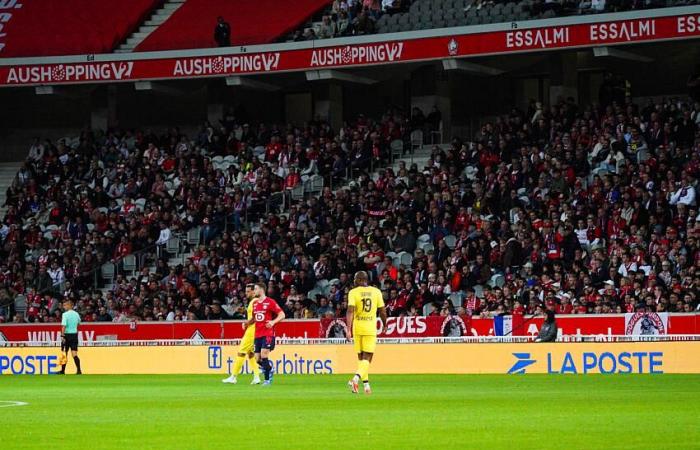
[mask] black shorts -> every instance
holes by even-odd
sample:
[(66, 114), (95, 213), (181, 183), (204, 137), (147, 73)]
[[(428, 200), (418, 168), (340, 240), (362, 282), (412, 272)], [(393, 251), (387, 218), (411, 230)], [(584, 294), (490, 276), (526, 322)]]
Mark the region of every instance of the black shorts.
[(77, 351), (78, 347), (78, 335), (77, 333), (75, 334), (65, 334), (65, 343), (62, 347), (63, 351), (67, 351), (69, 349), (73, 351)]
[(271, 351), (275, 348), (275, 336), (268, 337), (264, 336), (264, 337), (255, 338), (254, 345), (254, 352), (259, 354), (262, 349), (267, 349)]

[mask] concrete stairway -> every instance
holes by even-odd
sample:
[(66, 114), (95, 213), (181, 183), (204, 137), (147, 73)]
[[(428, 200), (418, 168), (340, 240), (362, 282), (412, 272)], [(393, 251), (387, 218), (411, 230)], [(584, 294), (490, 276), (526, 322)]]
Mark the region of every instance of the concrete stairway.
[(6, 200), (6, 194), (7, 190), (14, 180), (20, 168), (24, 162), (20, 161), (18, 162), (10, 162), (0, 163), (0, 221), (4, 215), (6, 208), (3, 206)]
[(162, 24), (179, 8), (187, 1), (185, 0), (167, 0), (160, 9), (156, 10), (152, 15), (149, 20), (145, 21), (143, 25), (124, 42), (119, 48), (115, 50), (115, 53), (130, 53), (154, 31)]

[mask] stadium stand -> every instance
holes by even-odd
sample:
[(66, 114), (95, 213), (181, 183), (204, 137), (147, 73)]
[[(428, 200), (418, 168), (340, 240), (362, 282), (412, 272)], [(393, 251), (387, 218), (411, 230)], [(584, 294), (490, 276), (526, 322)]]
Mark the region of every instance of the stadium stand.
[(530, 0), (503, 2), (476, 0), (424, 0), (381, 2), (358, 2), (336, 0), (320, 14), (321, 19), (315, 22), (307, 23), (305, 27), (286, 37), (286, 40), (308, 40), (376, 33), (388, 33), (462, 26), (542, 19), (571, 15), (615, 12), (639, 9), (694, 4), (695, 0), (677, 2), (672, 0), (636, 1), (590, 1), (584, 0), (577, 2)]
[(327, 0), (300, 0), (292, 2), (281, 2), (273, 0), (261, 0), (255, 1), (239, 0), (223, 2), (214, 0), (189, 0), (180, 8), (162, 25), (153, 32), (140, 44), (136, 47), (135, 51), (167, 50), (212, 47), (216, 46), (213, 37), (213, 32), (217, 17), (222, 16), (230, 23), (232, 30), (232, 45), (258, 44), (270, 42), (287, 33), (327, 4)]
[(114, 14), (114, 6), (109, 2), (86, 0), (72, 0), (68, 2), (25, 2), (12, 0), (3, 3), (3, 8), (10, 8), (2, 15), (10, 15), (4, 17), (2, 30), (4, 47), (0, 47), (0, 57), (48, 56), (82, 54), (109, 53), (127, 36), (138, 27), (140, 23), (160, 2), (159, 0), (124, 0), (119, 2), (119, 14)]
[[(341, 129), (332, 131), (326, 122), (314, 121), (303, 127), (242, 123), (228, 113), (219, 128), (206, 123), (196, 135), (187, 137), (174, 128), (159, 136), (151, 132), (85, 132), (72, 141), (34, 143), (7, 196), (8, 211), (1, 227), (0, 316), (5, 321), (57, 321), (59, 298), (74, 297), (86, 320), (191, 320), (243, 318), (243, 285), (257, 278), (269, 281), (270, 292), (293, 318), (343, 315), (352, 272), (367, 269), (385, 291), (391, 315), (497, 314), (516, 311), (535, 313), (548, 306), (561, 313), (602, 313), (634, 311), (640, 305), (655, 311), (688, 312), (698, 309), (700, 216), (695, 195), (700, 171), (700, 102), (673, 99), (636, 105), (610, 85), (602, 89), (600, 108), (580, 107), (570, 100), (546, 107), (533, 102), (527, 112), (518, 110), (484, 123), (474, 137), (420, 150), (423, 135), (429, 135), (439, 117), (389, 111), (376, 122), (362, 116)], [(401, 160), (391, 160), (395, 148)]]

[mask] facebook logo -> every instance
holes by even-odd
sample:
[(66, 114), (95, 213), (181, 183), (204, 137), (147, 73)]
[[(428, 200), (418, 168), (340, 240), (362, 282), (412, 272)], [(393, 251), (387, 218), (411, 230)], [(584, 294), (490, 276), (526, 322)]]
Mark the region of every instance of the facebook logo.
[(210, 346), (208, 349), (208, 369), (221, 369), (222, 365), (222, 350), (220, 346)]

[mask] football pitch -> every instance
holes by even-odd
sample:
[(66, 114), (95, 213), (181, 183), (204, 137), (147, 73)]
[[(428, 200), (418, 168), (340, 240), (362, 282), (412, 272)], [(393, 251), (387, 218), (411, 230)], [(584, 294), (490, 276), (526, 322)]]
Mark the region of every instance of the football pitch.
[[(347, 375), (277, 376), (272, 387), (250, 386), (250, 377), (242, 376), (238, 385), (223, 385), (220, 376), (205, 375), (141, 376), (66, 376), (8, 376), (0, 378), (0, 447), (4, 449), (155, 449), (324, 448), (423, 449), (427, 448), (542, 449), (700, 449), (700, 376), (694, 375), (564, 375), (432, 375), (372, 376), (373, 395), (351, 395), (346, 385)], [(8, 407), (10, 401), (28, 404)]]

